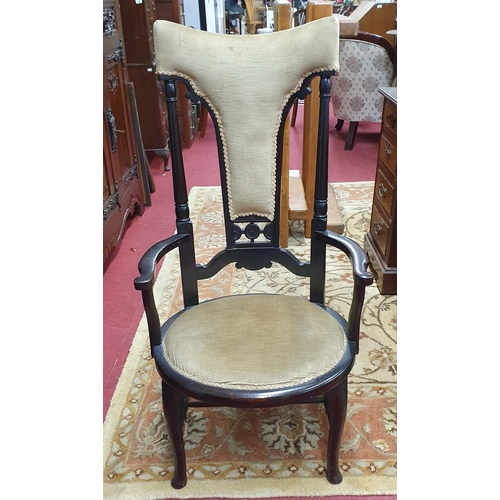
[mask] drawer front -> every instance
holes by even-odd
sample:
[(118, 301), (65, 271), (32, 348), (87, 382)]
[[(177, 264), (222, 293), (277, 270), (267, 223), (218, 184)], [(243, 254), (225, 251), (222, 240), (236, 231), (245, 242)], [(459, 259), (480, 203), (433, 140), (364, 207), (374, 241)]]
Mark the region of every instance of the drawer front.
[(375, 242), (379, 248), (382, 254), (385, 258), (387, 248), (387, 244), (390, 236), (391, 224), (386, 221), (382, 216), (376, 206), (375, 203), (372, 207), (372, 212), (370, 228), (370, 232)]
[(380, 141), (379, 154), (379, 158), (394, 176), (397, 177), (397, 150), (395, 146), (382, 134)]
[(374, 196), (375, 198), (383, 208), (389, 218), (392, 216), (392, 208), (394, 196), (395, 188), (392, 184), (387, 178), (384, 174), (382, 170), (379, 168), (376, 175)]
[(384, 107), (382, 124), (383, 128), (382, 132), (390, 131), (395, 136), (397, 136), (397, 110), (395, 106), (390, 102), (386, 100), (386, 104)]

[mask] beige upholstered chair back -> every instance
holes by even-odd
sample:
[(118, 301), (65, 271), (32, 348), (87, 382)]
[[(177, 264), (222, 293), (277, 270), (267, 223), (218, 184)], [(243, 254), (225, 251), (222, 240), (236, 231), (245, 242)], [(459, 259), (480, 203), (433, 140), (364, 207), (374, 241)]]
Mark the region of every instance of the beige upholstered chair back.
[(188, 80), (196, 93), (206, 101), (214, 114), (220, 131), (229, 203), (229, 213), (232, 220), (240, 216), (259, 215), (273, 220), (275, 209), (276, 179), (277, 138), (284, 108), (292, 94), (298, 91), (304, 79), (312, 73), (323, 70), (338, 70), (338, 46), (339, 40), (338, 21), (333, 15), (292, 29), (259, 36), (232, 36), (201, 31), (166, 21), (156, 21), (154, 25), (154, 38), (157, 73), (163, 75), (176, 75)]
[(340, 44), (340, 70), (337, 76), (332, 77), (332, 86), (331, 95), (334, 114), (337, 119), (355, 122), (378, 122), (382, 121), (383, 96), (377, 91), (379, 87), (390, 87), (392, 83), (394, 67), (387, 52), (382, 46), (365, 41), (352, 39), (341, 39)]

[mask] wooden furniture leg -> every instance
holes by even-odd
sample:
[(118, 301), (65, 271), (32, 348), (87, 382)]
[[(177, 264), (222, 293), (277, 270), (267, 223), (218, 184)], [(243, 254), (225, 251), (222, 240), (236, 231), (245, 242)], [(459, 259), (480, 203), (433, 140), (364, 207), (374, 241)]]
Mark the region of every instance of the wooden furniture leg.
[(294, 101), (292, 112), (291, 127), (294, 127), (296, 122), (296, 119), (298, 107), (298, 99)]
[(200, 133), (199, 138), (203, 138), (205, 134), (206, 130), (208, 115), (208, 111), (205, 106), (201, 105), (200, 106), (200, 116), (198, 124), (197, 129)]
[(329, 422), (328, 448), (327, 453), (327, 468), (326, 475), (329, 482), (333, 484), (339, 484), (342, 480), (342, 475), (338, 466), (338, 457), (340, 448), (341, 438), (346, 416), (347, 404), (347, 378), (336, 387), (325, 395), (324, 403)]
[(285, 128), (283, 140), (283, 150), (282, 173), (281, 194), (280, 217), (281, 224), (280, 225), (280, 243), (281, 247), (286, 248), (288, 247), (289, 228), (288, 220), (289, 222), (289, 214), (290, 182), (289, 176), (290, 168), (290, 116), (288, 116), (285, 124)]
[(175, 391), (162, 381), (162, 394), (163, 410), (166, 417), (168, 428), (174, 455), (174, 465), (175, 469), (171, 484), (173, 488), (178, 489), (183, 488), (187, 482), (187, 476), (185, 450), (183, 436), (183, 425), (187, 409), (187, 398), (182, 394)]
[(170, 171), (170, 167), (168, 165), (168, 161), (170, 157), (170, 151), (167, 145), (167, 148), (163, 149), (154, 150), (154, 153), (162, 159), (164, 163), (164, 171)]
[(351, 121), (349, 127), (345, 143), (344, 150), (352, 150), (353, 144), (356, 134), (358, 127), (359, 122), (353, 121)]
[[(289, 176), (290, 160), (290, 114), (285, 124), (284, 135), (282, 173), (280, 221), (280, 245), (284, 248), (288, 248), (288, 233), (290, 186)], [(279, 31), (291, 28), (291, 3), (286, 0), (276, 0), (273, 7), (274, 21), (274, 30)]]

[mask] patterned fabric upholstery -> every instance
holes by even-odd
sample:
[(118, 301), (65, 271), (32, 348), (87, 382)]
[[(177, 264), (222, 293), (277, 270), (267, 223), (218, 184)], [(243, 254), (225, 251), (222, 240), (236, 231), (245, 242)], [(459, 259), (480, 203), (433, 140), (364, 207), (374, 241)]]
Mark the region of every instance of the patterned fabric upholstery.
[(393, 65), (385, 49), (378, 45), (361, 40), (347, 39), (340, 39), (339, 56), (340, 70), (338, 76), (332, 77), (332, 84), (331, 95), (334, 114), (337, 119), (355, 122), (363, 121), (368, 122), (380, 122), (382, 118), (383, 96), (376, 90), (380, 87), (391, 87), (393, 75)]

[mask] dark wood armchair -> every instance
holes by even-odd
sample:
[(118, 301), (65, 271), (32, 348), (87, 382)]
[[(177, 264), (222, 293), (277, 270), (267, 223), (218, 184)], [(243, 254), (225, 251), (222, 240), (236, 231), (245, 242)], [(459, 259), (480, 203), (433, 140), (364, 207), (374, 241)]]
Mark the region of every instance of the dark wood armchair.
[[(347, 380), (359, 348), (359, 329), (365, 289), (374, 280), (367, 270), (367, 257), (359, 245), (350, 239), (326, 230), (330, 79), (338, 67), (338, 22), (333, 16), (296, 28), (259, 37), (234, 37), (203, 32), (165, 21), (155, 22), (154, 33), (158, 77), (164, 85), (168, 109), (177, 233), (153, 246), (140, 260), (135, 286), (142, 294), (149, 330), (152, 354), (162, 381), (163, 406), (175, 458), (175, 470), (171, 483), (174, 488), (183, 488), (188, 480), (182, 427), (189, 406), (267, 407), (303, 403), (324, 403), (330, 424), (326, 477), (332, 484), (343, 481), (338, 465), (338, 455), (347, 406)], [(175, 79), (185, 83), (192, 100), (202, 100), (209, 110), (216, 129), (224, 212), (226, 248), (204, 264), (196, 263), (193, 225), (191, 221), (177, 117)], [(309, 261), (302, 261), (279, 245), (280, 186), (284, 122), (296, 97), (306, 98), (311, 78), (319, 78), (321, 94), (315, 200)], [(199, 303), (198, 281), (213, 277), (228, 264), (254, 271), (270, 267), (277, 262), (296, 275), (309, 278), (310, 290), (308, 298), (275, 294), (255, 294), (227, 296)], [(329, 245), (338, 248), (351, 259), (353, 276), (353, 296), (348, 318), (344, 318), (325, 304), (325, 261)], [(179, 251), (184, 309), (161, 323), (155, 303), (153, 291), (156, 264), (170, 251)]]

